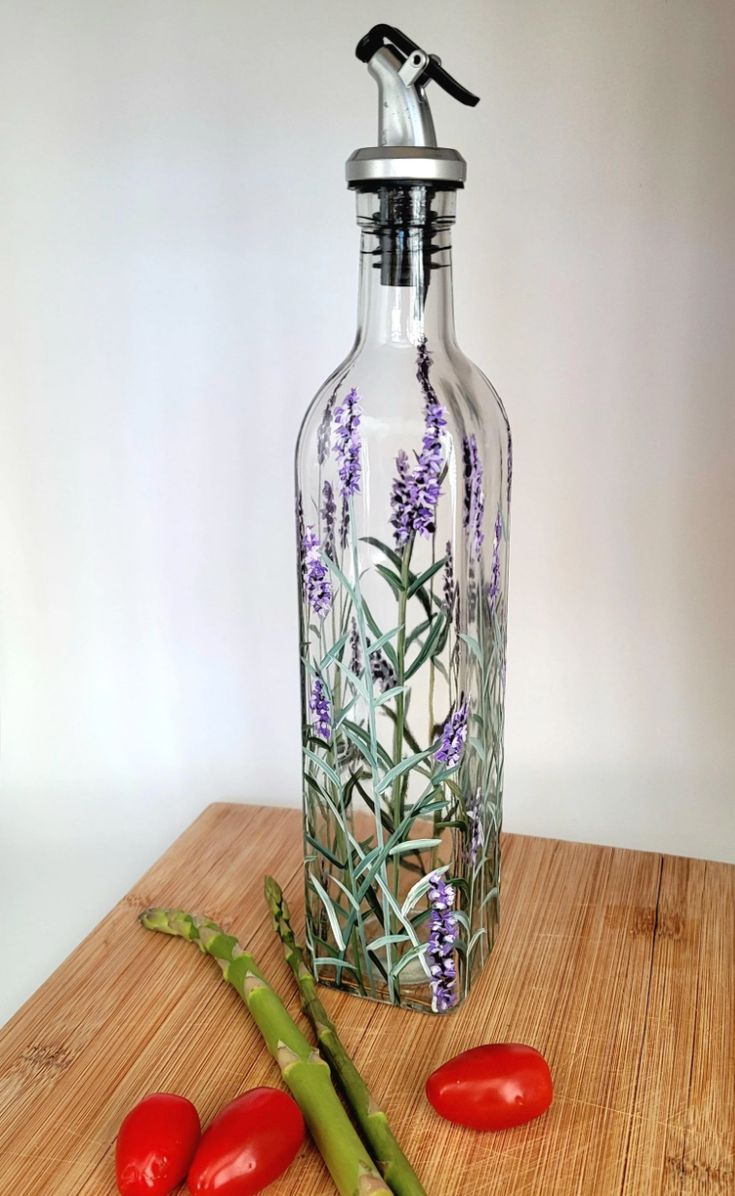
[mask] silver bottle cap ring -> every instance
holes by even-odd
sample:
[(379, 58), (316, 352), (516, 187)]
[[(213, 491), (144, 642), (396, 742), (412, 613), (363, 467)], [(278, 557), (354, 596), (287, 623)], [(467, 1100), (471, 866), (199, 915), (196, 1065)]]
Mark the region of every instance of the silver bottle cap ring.
[(378, 147), (366, 147), (354, 151), (346, 162), (345, 175), (349, 187), (357, 187), (375, 182), (422, 182), (460, 189), (466, 180), (467, 169), (465, 160), (457, 150), (428, 146), (387, 145)]

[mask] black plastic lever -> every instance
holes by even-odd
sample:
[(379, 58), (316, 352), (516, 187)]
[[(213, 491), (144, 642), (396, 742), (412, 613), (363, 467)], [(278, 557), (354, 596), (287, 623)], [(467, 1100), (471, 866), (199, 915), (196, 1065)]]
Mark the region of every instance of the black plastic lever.
[[(367, 63), (379, 49), (388, 44), (408, 60), (416, 52), (423, 53), (420, 46), (400, 30), (387, 24), (377, 24), (359, 41), (355, 52), (360, 61)], [(465, 88), (444, 69), (437, 55), (430, 54), (428, 63), (415, 82), (420, 82), (431, 79), (456, 100), (468, 106), (474, 106), (480, 101), (478, 97)]]

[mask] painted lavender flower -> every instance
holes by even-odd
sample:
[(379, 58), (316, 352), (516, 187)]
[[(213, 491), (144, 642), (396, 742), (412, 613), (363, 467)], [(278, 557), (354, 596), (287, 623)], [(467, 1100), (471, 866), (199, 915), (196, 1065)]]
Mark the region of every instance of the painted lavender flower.
[(312, 724), (315, 735), (326, 742), (330, 742), (332, 733), (331, 722), (331, 708), (329, 698), (321, 678), (316, 677), (313, 683), (309, 704), (313, 717)]
[(485, 836), (482, 818), (483, 799), (482, 788), (478, 787), (474, 796), (467, 808), (467, 816), (470, 828), (470, 839), (468, 851), (468, 857), (470, 865), (474, 866), (484, 845)]
[(304, 550), (305, 525), (303, 503), (303, 496), (299, 489), (297, 499), (296, 508), (298, 539), (298, 545), (299, 561), (301, 569), (303, 570)]
[(328, 569), (323, 560), (320, 543), (312, 524), (305, 528), (302, 543), (302, 576), (305, 599), (320, 618), (324, 618), (331, 606), (332, 596), (331, 586), (328, 573)]
[(439, 481), (444, 463), (444, 454), (442, 444), (442, 434), (447, 425), (446, 415), (430, 382), (429, 373), (431, 359), (425, 337), (418, 346), (417, 376), (425, 397), (425, 428), (421, 451), (417, 459), (417, 466), (413, 474), (414, 529), (424, 536), (430, 536), (435, 530), (435, 511), (441, 492)]
[(455, 947), (458, 937), (458, 926), (453, 910), (455, 899), (455, 888), (446, 882), (439, 873), (431, 873), (428, 895), (430, 904), (429, 923), (429, 935), (426, 954), (432, 992), (432, 1007), (435, 1012), (446, 1012), (456, 1004), (457, 999), (456, 986)]
[(336, 504), (332, 484), (325, 479), (322, 492), (323, 503), (321, 512), (324, 522), (325, 531), (324, 536), (324, 552), (326, 556), (333, 560), (335, 559), (335, 526)]
[(351, 673), (358, 678), (362, 676), (363, 670), (361, 655), (360, 640), (358, 627), (355, 618), (352, 618), (349, 638), (350, 652), (350, 659), (349, 668)]
[(349, 540), (349, 528), (350, 524), (348, 499), (342, 498), (342, 504), (339, 531), (339, 543), (342, 550), (346, 550)]
[(434, 758), (451, 768), (459, 764), (463, 755), (468, 731), (469, 703), (462, 695), (462, 700), (456, 709), (447, 718), (442, 729), (440, 745), (434, 754)]
[(370, 666), (372, 679), (379, 687), (383, 693), (392, 688), (398, 683), (394, 668), (381, 648), (377, 650), (370, 652)]
[[(452, 667), (458, 675), (461, 659), (462, 641), (458, 633), (454, 638), (454, 645), (452, 650), (451, 659)], [(454, 624), (459, 634), (462, 625), (461, 620), (461, 601), (459, 587), (457, 582), (455, 593)]]
[(446, 414), (437, 397), (429, 378), (431, 359), (425, 337), (419, 344), (417, 352), (417, 376), (425, 398), (424, 416), (425, 428), (420, 452), (416, 454), (416, 467), (410, 471), (408, 455), (401, 449), (396, 459), (396, 472), (391, 495), (392, 516), (390, 521), (394, 529), (394, 536), (397, 546), (402, 548), (416, 532), (426, 537), (434, 534), (436, 509), (441, 493), (440, 479), (444, 465), (443, 433), (447, 425)]
[(463, 438), (464, 481), (465, 485), (464, 504), (464, 526), (471, 538), (475, 557), (479, 559), (484, 538), (483, 524), (485, 500), (483, 486), (483, 466), (479, 454), (476, 437), (472, 434)]
[(478, 601), (478, 586), (474, 572), (474, 567), (471, 562), (468, 575), (467, 592), (467, 615), (469, 623), (473, 623), (476, 617)]
[(329, 454), (331, 428), (333, 411), (338, 391), (343, 379), (342, 377), (327, 401), (317, 432), (317, 455), (319, 465), (324, 464)]
[(455, 579), (453, 554), (451, 542), (447, 541), (445, 552), (445, 564), (443, 574), (443, 589), (444, 605), (448, 619), (452, 621), (459, 599), (458, 584)]
[(413, 491), (411, 472), (409, 466), (409, 459), (405, 451), (400, 450), (396, 458), (396, 476), (393, 482), (391, 496), (392, 513), (390, 522), (394, 530), (394, 538), (397, 546), (402, 548), (410, 538), (414, 524), (412, 495)]
[(510, 429), (508, 426), (507, 439), (507, 486), (506, 495), (508, 508), (510, 507), (513, 467), (513, 460), (512, 439)]
[(339, 463), (340, 489), (343, 498), (347, 499), (360, 491), (361, 471), (361, 448), (359, 430), (361, 419), (358, 391), (353, 387), (346, 396), (342, 404), (336, 408), (334, 415), (336, 430), (334, 442), (334, 449)]
[(494, 533), (491, 566), (491, 578), (487, 590), (490, 608), (493, 614), (496, 610), (500, 594), (500, 548), (503, 530), (501, 513), (499, 508), (494, 525)]

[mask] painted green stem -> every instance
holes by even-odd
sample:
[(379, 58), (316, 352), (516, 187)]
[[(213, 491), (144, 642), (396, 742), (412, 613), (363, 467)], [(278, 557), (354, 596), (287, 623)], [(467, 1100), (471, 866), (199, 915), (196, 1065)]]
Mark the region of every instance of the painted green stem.
[(298, 984), (302, 1007), (314, 1027), (321, 1052), (338, 1078), (354, 1115), (383, 1176), (395, 1196), (426, 1196), (426, 1192), (394, 1137), (385, 1114), (375, 1103), (363, 1079), (345, 1049), (332, 1022), (318, 996), (314, 978), (304, 961), (302, 949), (296, 939), (291, 922), (289, 909), (280, 887), (271, 876), (265, 879), (265, 896), (273, 918), (274, 927), (283, 945), (285, 957)]
[[(401, 587), (398, 606), (398, 630), (396, 646), (397, 670), (397, 686), (403, 687), (405, 683), (407, 597), (410, 573), (410, 561), (415, 537), (411, 536), (408, 542), (404, 545), (401, 570)], [(402, 759), (403, 751), (405, 712), (405, 693), (401, 692), (396, 697), (396, 714), (394, 728), (393, 760), (396, 764)], [(404, 777), (398, 777), (394, 783), (392, 798), (392, 815), (394, 828), (398, 826), (403, 817), (403, 794)], [(399, 897), (398, 889), (400, 870), (400, 862), (396, 856), (393, 863), (393, 888), (395, 896)]]
[(349, 1119), (332, 1084), (329, 1066), (311, 1046), (264, 977), (251, 954), (242, 948), (236, 939), (206, 917), (197, 917), (181, 909), (148, 909), (140, 915), (141, 924), (147, 929), (183, 938), (196, 944), (202, 952), (211, 955), (218, 963), (226, 980), (234, 987), (247, 1006), (280, 1070), (284, 1081), (300, 1106), (309, 1129), (341, 1196), (391, 1196), (389, 1191)]
[[(368, 696), (367, 707), (370, 748), (373, 759), (378, 760), (378, 741), (375, 708), (371, 687), (371, 667), (361, 590), (358, 545), (353, 498), (349, 498), (350, 537), (352, 546), (353, 580), (353, 589), (355, 613), (363, 660), (365, 684)], [(380, 798), (375, 789), (377, 778), (373, 774), (372, 781), (376, 844), (382, 853), (384, 846), (384, 841), (381, 814)], [(396, 982), (392, 974), (393, 961), (391, 943), (386, 944), (386, 965), (389, 1001), (396, 1001)], [(384, 891), (380, 899), (383, 909), (383, 923), (386, 935), (392, 935), (391, 911)], [(383, 877), (387, 885), (387, 869), (384, 863), (382, 867)]]

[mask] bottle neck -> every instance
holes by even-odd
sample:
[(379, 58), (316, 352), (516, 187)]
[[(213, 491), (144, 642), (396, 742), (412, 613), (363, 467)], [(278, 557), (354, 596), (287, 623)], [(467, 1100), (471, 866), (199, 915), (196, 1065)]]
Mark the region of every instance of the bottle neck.
[(361, 230), (357, 349), (371, 345), (416, 346), (425, 338), (433, 346), (455, 343), (451, 246), (451, 227), (454, 215), (455, 192), (435, 192), (424, 186), (393, 186), (379, 191), (358, 194), (358, 220)]

